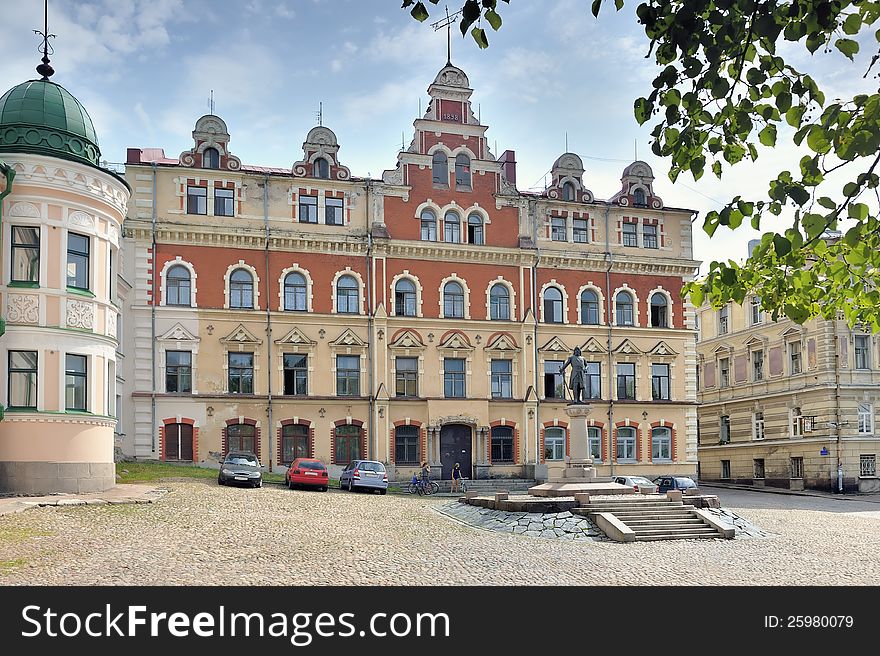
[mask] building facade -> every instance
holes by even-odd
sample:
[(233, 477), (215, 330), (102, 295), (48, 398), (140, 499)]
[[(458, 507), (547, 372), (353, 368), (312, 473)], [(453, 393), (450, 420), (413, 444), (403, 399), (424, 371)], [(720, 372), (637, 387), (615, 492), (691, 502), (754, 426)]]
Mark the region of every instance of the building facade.
[(114, 434), (116, 423), (118, 280), (121, 230), (129, 199), (128, 185), (114, 173), (101, 167), (97, 137), (87, 112), (66, 89), (48, 80), (50, 66), (42, 78), (18, 85), (0, 97), (0, 162), (15, 175), (0, 178), (2, 254), (0, 258), (0, 305), (7, 330), (0, 340), (0, 360), (4, 369), (0, 384), (5, 413), (0, 425), (0, 491), (36, 493), (100, 491), (115, 485)]
[(699, 460), (701, 479), (802, 489), (806, 487), (829, 491), (880, 492), (876, 461), (880, 446), (875, 424), (880, 394), (880, 371), (877, 339), (868, 331), (851, 330), (843, 320), (814, 319), (800, 326), (788, 320), (773, 321), (762, 311), (759, 298), (751, 297), (742, 306), (730, 304), (717, 311), (705, 306), (699, 310), (700, 339), (697, 345), (700, 363)]
[(297, 456), (319, 457), (335, 469), (358, 457), (388, 462), (390, 478), (405, 479), (425, 460), (445, 479), (456, 461), (470, 477), (543, 477), (548, 466), (563, 462), (569, 450), (562, 363), (579, 346), (589, 362), (590, 444), (601, 476), (624, 471), (643, 474), (694, 473), (697, 464), (696, 356), (693, 308), (680, 299), (681, 286), (697, 272), (691, 249), (691, 211), (666, 207), (654, 191), (652, 169), (639, 160), (624, 169), (620, 189), (606, 201), (597, 199), (585, 185), (583, 161), (573, 153), (562, 154), (552, 166), (552, 184), (541, 194), (517, 190), (515, 153), (494, 154), (471, 107), (471, 90), (464, 71), (447, 64), (428, 88), (430, 102), (424, 115), (415, 119), (413, 140), (380, 179), (355, 178), (343, 163), (336, 134), (320, 125), (306, 135), (302, 156), (288, 170), (245, 165), (231, 150), (229, 129), (219, 117), (209, 114), (196, 121), (192, 146), (175, 158), (158, 149), (130, 148), (125, 175), (134, 190), (125, 225), (125, 274), (133, 286), (126, 307), (122, 376), (126, 381), (119, 446), (132, 457), (216, 464), (230, 448), (253, 448), (270, 469), (280, 469)]

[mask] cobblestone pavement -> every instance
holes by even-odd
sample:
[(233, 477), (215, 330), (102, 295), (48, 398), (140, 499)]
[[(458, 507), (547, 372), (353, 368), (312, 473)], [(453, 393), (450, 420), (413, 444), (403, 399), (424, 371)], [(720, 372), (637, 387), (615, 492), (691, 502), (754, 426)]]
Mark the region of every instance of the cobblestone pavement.
[(257, 490), (219, 487), (213, 482), (166, 482), (169, 493), (153, 504), (38, 508), (0, 517), (0, 584), (236, 584), (243, 585), (312, 583), (349, 585), (354, 584), (723, 584), (746, 585), (803, 584), (875, 584), (880, 576), (880, 516), (849, 505), (843, 512), (786, 507), (787, 496), (758, 502), (759, 507), (740, 509), (721, 495), (723, 504), (775, 536), (767, 539), (678, 541), (625, 544), (588, 540), (554, 540), (475, 529), (437, 513), (436, 508), (450, 501), (406, 496), (291, 491), (269, 486)]

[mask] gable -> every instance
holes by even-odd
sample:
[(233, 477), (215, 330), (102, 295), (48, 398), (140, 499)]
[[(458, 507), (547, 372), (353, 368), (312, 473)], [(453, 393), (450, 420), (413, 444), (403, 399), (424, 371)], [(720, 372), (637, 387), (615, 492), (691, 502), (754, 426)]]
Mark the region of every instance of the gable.
[(663, 356), (672, 356), (677, 355), (677, 352), (672, 349), (665, 341), (659, 341), (648, 353), (652, 355)]
[(334, 341), (330, 342), (330, 346), (364, 347), (366, 347), (366, 343), (350, 328), (341, 333)]
[(284, 344), (305, 345), (312, 346), (316, 343), (307, 337), (303, 332), (296, 327), (293, 327), (286, 335), (275, 342), (277, 344)]
[(591, 337), (581, 348), (582, 353), (605, 353), (605, 347), (595, 338)]
[(160, 341), (199, 341), (198, 337), (194, 335), (180, 323), (177, 323), (162, 335), (157, 338)]
[(642, 353), (629, 339), (625, 339), (618, 347), (614, 349), (614, 353), (623, 354), (640, 354)]
[(404, 330), (395, 337), (393, 341), (389, 343), (389, 348), (426, 348), (419, 334), (413, 330)]
[(516, 352), (520, 350), (512, 336), (506, 333), (498, 333), (490, 338), (485, 347), (486, 350)]
[(552, 352), (559, 353), (561, 352), (572, 353), (573, 349), (568, 346), (563, 340), (558, 337), (554, 337), (538, 350), (544, 352)]
[(446, 335), (445, 335), (438, 347), (439, 349), (462, 350), (472, 350), (473, 347), (463, 333), (456, 331), (451, 331)]
[(261, 344), (262, 340), (258, 338), (242, 324), (239, 324), (238, 327), (225, 337), (219, 340), (224, 343), (246, 343)]

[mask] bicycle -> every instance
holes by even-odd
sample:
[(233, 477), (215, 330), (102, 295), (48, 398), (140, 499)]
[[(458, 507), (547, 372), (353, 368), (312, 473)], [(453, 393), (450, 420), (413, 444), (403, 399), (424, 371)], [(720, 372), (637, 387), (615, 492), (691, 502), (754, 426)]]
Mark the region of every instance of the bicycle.
[(440, 489), (439, 485), (433, 481), (426, 482), (422, 480), (415, 475), (414, 474), (407, 489), (410, 494), (429, 495), (438, 493)]

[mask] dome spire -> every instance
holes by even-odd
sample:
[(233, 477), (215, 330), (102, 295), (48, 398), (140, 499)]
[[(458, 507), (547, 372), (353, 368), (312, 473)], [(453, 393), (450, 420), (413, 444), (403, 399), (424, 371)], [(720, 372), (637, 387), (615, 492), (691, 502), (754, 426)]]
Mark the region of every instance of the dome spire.
[(48, 32), (48, 0), (44, 0), (44, 31), (34, 30), (35, 34), (42, 36), (43, 40), (43, 44), (41, 49), (43, 56), (41, 59), (42, 63), (36, 67), (36, 71), (42, 76), (41, 79), (47, 81), (55, 72), (53, 68), (50, 64), (49, 54), (54, 52), (49, 44), (49, 39), (57, 36)]

